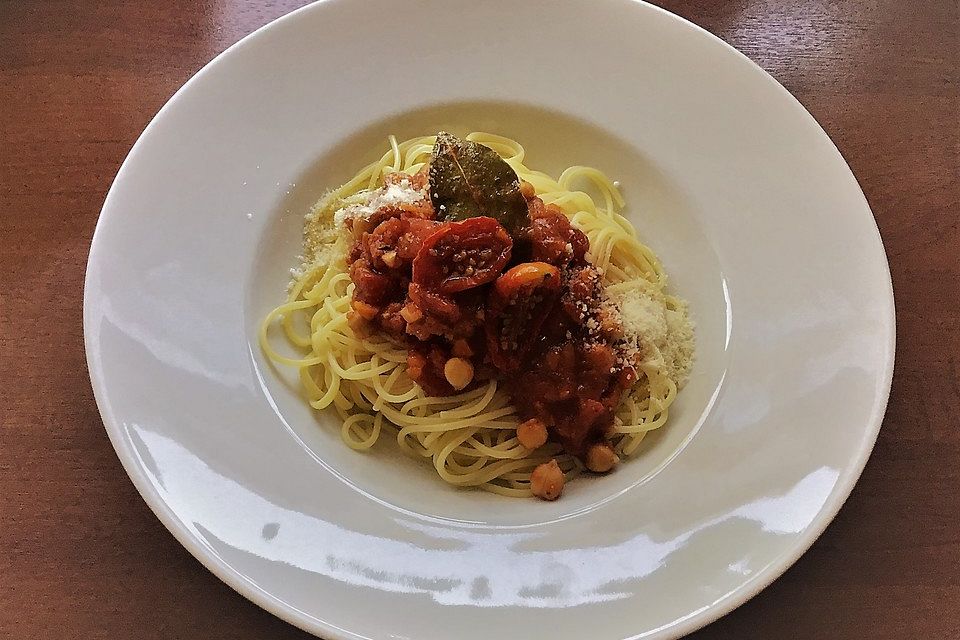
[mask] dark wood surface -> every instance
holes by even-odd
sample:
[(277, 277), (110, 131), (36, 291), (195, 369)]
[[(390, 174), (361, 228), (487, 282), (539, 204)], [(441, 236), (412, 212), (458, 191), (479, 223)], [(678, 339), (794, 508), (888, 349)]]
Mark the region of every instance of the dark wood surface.
[[(121, 468), (103, 430), (87, 377), (81, 331), (82, 283), (88, 247), (105, 193), (129, 147), (165, 100), (210, 58), (255, 28), (303, 3), (296, 0), (59, 1), (0, 0), (0, 638), (303, 638), (308, 637), (236, 595), (183, 550), (146, 507)], [(799, 562), (757, 598), (693, 636), (700, 640), (765, 638), (960, 638), (960, 191), (960, 5), (956, 0), (782, 1), (676, 0), (662, 4), (730, 42), (765, 68), (800, 99), (833, 138), (855, 172), (876, 215), (889, 257), (897, 300), (897, 362), (889, 408), (877, 446), (863, 476), (835, 522)]]

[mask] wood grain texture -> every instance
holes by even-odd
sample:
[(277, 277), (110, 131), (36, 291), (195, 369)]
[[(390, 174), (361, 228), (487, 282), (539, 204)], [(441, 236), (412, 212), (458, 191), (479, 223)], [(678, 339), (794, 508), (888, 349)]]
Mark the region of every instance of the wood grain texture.
[[(86, 375), (81, 330), (81, 296), (86, 255), (103, 198), (127, 150), (164, 101), (211, 57), (254, 29), (303, 3), (298, 1), (180, 0), (159, 3), (67, 0), (0, 0), (0, 638), (307, 638), (305, 634), (258, 609), (224, 585), (184, 551), (151, 514), (124, 473), (104, 433)], [(888, 253), (897, 297), (898, 349), (891, 401), (878, 444), (860, 482), (833, 525), (798, 563), (757, 598), (693, 636), (698, 640), (769, 638), (841, 639), (960, 638), (960, 116), (960, 5), (954, 0), (774, 1), (672, 0), (661, 4), (730, 42), (770, 72), (801, 100), (830, 134), (854, 170), (875, 213)]]

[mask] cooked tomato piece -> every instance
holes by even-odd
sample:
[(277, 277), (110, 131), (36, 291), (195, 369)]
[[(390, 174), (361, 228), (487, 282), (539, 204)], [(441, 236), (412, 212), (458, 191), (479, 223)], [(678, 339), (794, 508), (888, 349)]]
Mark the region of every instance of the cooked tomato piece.
[(399, 281), (395, 278), (377, 271), (372, 266), (366, 257), (362, 257), (353, 262), (350, 269), (350, 277), (355, 285), (354, 294), (354, 299), (375, 307), (382, 307), (393, 298), (397, 297), (402, 291)]
[[(368, 226), (372, 229), (384, 221), (392, 218), (433, 220), (435, 214), (428, 198), (414, 203), (408, 204), (387, 205), (382, 207), (372, 214), (368, 220)], [(354, 232), (356, 235), (356, 226), (354, 226)]]
[(457, 391), (449, 384), (444, 375), (444, 366), (449, 356), (438, 345), (425, 343), (420, 343), (408, 350), (407, 359), (407, 374), (424, 389), (428, 396), (446, 396), (453, 395)]
[(413, 282), (431, 291), (447, 294), (458, 292), (490, 282), (497, 278), (510, 259), (512, 247), (512, 239), (503, 227), (491, 217), (476, 217), (459, 222), (445, 224), (424, 240), (413, 262)]
[(425, 240), (436, 231), (440, 224), (431, 220), (415, 218), (400, 218), (392, 217), (386, 219), (369, 232), (363, 234), (360, 241), (371, 264), (380, 270), (408, 268)]
[[(584, 455), (587, 444), (599, 430), (601, 434), (605, 429), (605, 424), (612, 421), (612, 416), (607, 408), (601, 402), (588, 398), (580, 398), (572, 415), (568, 415), (558, 422), (555, 428), (556, 434), (567, 450), (578, 455)], [(594, 428), (601, 426), (597, 423), (604, 424), (602, 428)]]
[(531, 223), (527, 232), (528, 236), (532, 260), (547, 262), (559, 266), (564, 266), (571, 261), (582, 262), (589, 247), (589, 241), (584, 233), (573, 227), (566, 215), (555, 205), (547, 205), (541, 209), (531, 213)]
[(601, 294), (602, 284), (602, 278), (599, 271), (593, 266), (589, 264), (578, 269), (568, 269), (565, 274), (565, 281), (566, 289), (561, 301), (561, 306), (569, 318), (577, 322), (584, 322), (589, 314), (595, 311), (595, 302)]
[(400, 313), (404, 305), (394, 302), (387, 305), (380, 314), (379, 324), (382, 329), (389, 334), (398, 339), (403, 337), (406, 327), (406, 321)]
[(371, 264), (378, 269), (383, 270), (391, 268), (395, 265), (397, 256), (396, 247), (407, 226), (400, 218), (389, 218), (378, 225), (370, 232), (363, 235), (361, 240)]
[(423, 244), (431, 235), (437, 231), (441, 224), (432, 220), (409, 218), (404, 220), (406, 227), (405, 233), (400, 238), (396, 247), (398, 254), (403, 261), (408, 264), (412, 263)]
[(561, 289), (560, 272), (555, 266), (541, 262), (519, 264), (496, 279), (487, 303), (486, 329), (488, 348), (492, 362), (502, 371), (513, 371), (521, 365), (524, 354), (532, 347), (543, 323), (556, 301)]
[(449, 298), (429, 290), (413, 282), (408, 289), (408, 298), (413, 303), (425, 314), (435, 317), (447, 323), (452, 324), (458, 321), (461, 316), (461, 311), (456, 302)]

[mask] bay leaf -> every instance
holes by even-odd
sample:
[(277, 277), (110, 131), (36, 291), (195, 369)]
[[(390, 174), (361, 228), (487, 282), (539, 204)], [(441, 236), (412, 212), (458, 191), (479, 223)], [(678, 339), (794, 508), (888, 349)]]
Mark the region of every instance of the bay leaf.
[(511, 235), (516, 235), (529, 221), (526, 201), (520, 191), (519, 179), (511, 167), (493, 150), (481, 144), (460, 138), (452, 134), (442, 131), (438, 133), (431, 158), (429, 172), (429, 183), (431, 200), (440, 220), (458, 221), (477, 216), (487, 216), (498, 220)]

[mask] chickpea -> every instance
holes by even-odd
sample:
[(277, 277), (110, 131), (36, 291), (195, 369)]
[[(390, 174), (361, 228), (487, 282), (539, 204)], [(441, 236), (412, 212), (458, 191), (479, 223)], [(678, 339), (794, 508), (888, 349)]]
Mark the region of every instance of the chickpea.
[(520, 191), (524, 198), (529, 200), (535, 196), (535, 190), (534, 186), (530, 183), (526, 181), (520, 181)]
[(456, 357), (448, 359), (444, 366), (444, 375), (448, 383), (456, 390), (460, 390), (468, 386), (473, 379), (474, 375), (474, 369), (470, 361), (463, 358)]
[(541, 447), (546, 443), (548, 435), (546, 425), (540, 420), (536, 418), (532, 418), (518, 425), (517, 432), (517, 437), (520, 443), (524, 448), (532, 450)]
[(546, 500), (556, 500), (562, 493), (564, 485), (564, 477), (563, 473), (555, 459), (551, 459), (549, 462), (538, 465), (531, 474), (531, 490), (534, 495)]
[(588, 469), (596, 473), (604, 473), (609, 471), (619, 462), (619, 458), (615, 453), (612, 447), (606, 443), (598, 443), (591, 446), (587, 451), (585, 463)]

